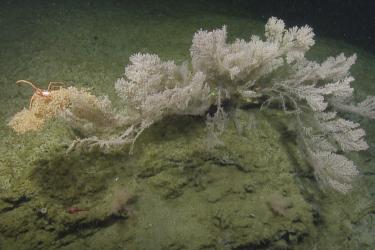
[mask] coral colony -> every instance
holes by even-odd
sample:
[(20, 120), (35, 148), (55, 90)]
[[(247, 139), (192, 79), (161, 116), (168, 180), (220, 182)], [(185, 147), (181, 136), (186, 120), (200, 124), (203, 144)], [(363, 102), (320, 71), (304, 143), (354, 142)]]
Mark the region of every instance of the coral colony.
[[(156, 55), (139, 53), (131, 56), (129, 65), (125, 67), (124, 76), (115, 83), (116, 92), (124, 103), (122, 113), (115, 112), (108, 98), (98, 98), (92, 95), (86, 90), (79, 90), (73, 87), (52, 90), (48, 98), (34, 94), (34, 101), (29, 110), (24, 110), (14, 116), (9, 125), (20, 133), (41, 128), (45, 119), (56, 116), (62, 117), (71, 126), (79, 130), (85, 137), (75, 140), (68, 150), (90, 151), (97, 150), (108, 153), (124, 149), (129, 144), (131, 152), (134, 143), (140, 134), (151, 125), (169, 115), (207, 115), (207, 127), (210, 134), (217, 139), (225, 128), (228, 115), (223, 103), (239, 108), (248, 104), (259, 104), (260, 108), (273, 107), (280, 107), (289, 115), (294, 117), (296, 134), (299, 138), (300, 148), (314, 169), (316, 177), (322, 187), (329, 187), (346, 194), (352, 187), (351, 182), (358, 173), (356, 166), (341, 153), (364, 150), (369, 147), (364, 140), (365, 132), (357, 123), (341, 118), (337, 112), (350, 112), (375, 119), (375, 97), (371, 96), (358, 104), (352, 104), (353, 90), (349, 84), (354, 80), (348, 71), (355, 62), (356, 54), (346, 58), (343, 54), (331, 57), (320, 63), (306, 59), (304, 55), (314, 44), (314, 33), (309, 26), (286, 28), (282, 20), (272, 17), (266, 24), (264, 38), (252, 36), (249, 41), (238, 39), (228, 44), (226, 27), (210, 31), (200, 30), (194, 35), (190, 51), (192, 60), (177, 66), (174, 61), (163, 61)], [(216, 107), (216, 112), (207, 114), (210, 107)], [(118, 136), (119, 128), (123, 128), (123, 132)]]

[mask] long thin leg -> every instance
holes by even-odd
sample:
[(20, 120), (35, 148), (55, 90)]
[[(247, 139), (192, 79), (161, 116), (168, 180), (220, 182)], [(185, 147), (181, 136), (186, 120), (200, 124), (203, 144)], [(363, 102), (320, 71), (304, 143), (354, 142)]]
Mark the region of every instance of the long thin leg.
[(56, 84), (66, 85), (65, 84), (64, 82), (49, 82), (49, 84), (47, 90), (48, 91), (52, 90), (52, 88), (57, 87), (61, 88), (61, 86), (53, 86)]
[(29, 108), (29, 110), (31, 110), (33, 102), (34, 102), (36, 95), (35, 94), (31, 97), (30, 101)]
[(29, 85), (36, 91), (40, 90), (39, 89), (39, 88), (35, 86), (32, 82), (25, 80), (20, 80), (16, 81), (16, 84), (25, 83)]

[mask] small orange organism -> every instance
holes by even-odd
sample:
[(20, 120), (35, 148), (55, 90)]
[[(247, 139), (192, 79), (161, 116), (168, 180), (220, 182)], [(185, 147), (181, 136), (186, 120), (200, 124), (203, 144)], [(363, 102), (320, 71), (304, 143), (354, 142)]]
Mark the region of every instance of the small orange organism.
[(37, 87), (32, 82), (25, 80), (19, 80), (15, 83), (18, 84), (25, 83), (31, 86), (34, 90), (35, 91), (33, 95), (30, 100), (29, 109), (33, 108), (32, 107), (32, 105), (36, 97), (37, 98), (38, 96), (48, 99), (46, 100), (51, 100), (51, 93), (50, 91), (54, 88), (59, 87), (57, 88), (61, 88), (61, 86), (55, 86), (55, 84), (65, 84), (61, 82), (49, 82), (49, 84), (47, 90), (44, 90)]

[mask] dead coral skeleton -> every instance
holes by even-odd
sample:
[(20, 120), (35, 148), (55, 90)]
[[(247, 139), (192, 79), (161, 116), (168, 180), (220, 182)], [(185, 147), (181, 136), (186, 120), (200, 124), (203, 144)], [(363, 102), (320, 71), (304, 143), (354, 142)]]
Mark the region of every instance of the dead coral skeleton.
[(56, 117), (60, 117), (69, 120), (69, 125), (73, 127), (79, 128), (84, 132), (96, 132), (109, 124), (116, 126), (123, 122), (122, 117), (112, 112), (110, 101), (106, 98), (99, 98), (93, 95), (86, 89), (78, 89), (72, 86), (65, 88), (61, 86), (55, 86), (56, 82), (50, 82), (48, 89), (44, 90), (37, 87), (29, 81), (21, 80), (17, 84), (24, 83), (29, 84), (35, 91), (31, 98), (29, 108), (25, 108), (21, 111), (14, 115), (8, 124), (15, 132), (22, 134), (31, 131), (36, 131), (41, 129), (47, 120)]

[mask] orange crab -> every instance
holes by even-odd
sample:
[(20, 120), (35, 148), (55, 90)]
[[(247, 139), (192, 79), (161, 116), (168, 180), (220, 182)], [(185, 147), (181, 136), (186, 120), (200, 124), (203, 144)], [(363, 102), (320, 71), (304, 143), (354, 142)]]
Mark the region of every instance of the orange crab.
[(61, 82), (49, 82), (49, 84), (47, 90), (44, 90), (35, 86), (36, 85), (31, 82), (26, 80), (19, 80), (15, 83), (18, 84), (25, 83), (31, 86), (34, 90), (35, 91), (30, 100), (29, 109), (31, 109), (34, 101), (38, 96), (45, 98), (48, 100), (52, 100), (50, 91), (54, 89), (53, 88), (57, 87), (61, 88), (61, 86), (53, 86), (56, 84), (65, 84)]

